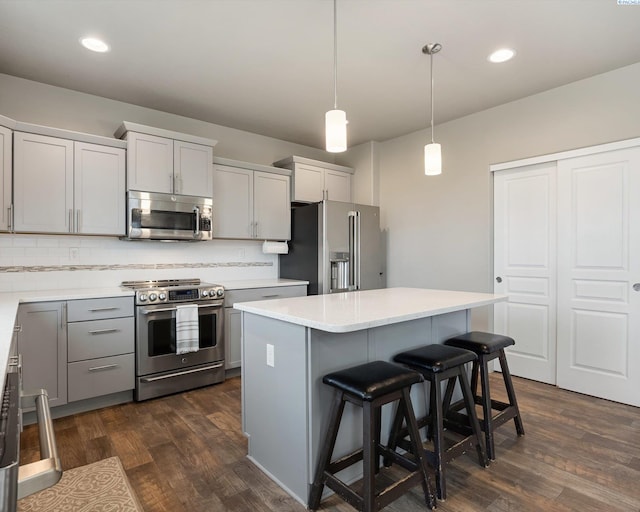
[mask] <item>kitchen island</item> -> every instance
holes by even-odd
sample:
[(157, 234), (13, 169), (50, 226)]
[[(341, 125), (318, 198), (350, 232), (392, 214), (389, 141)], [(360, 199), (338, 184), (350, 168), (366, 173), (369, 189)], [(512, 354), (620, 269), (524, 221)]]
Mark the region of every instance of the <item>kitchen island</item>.
[[(396, 353), (430, 343), (437, 343), (470, 330), (470, 309), (506, 300), (506, 295), (409, 288), (382, 289), (242, 303), (236, 303), (234, 307), (242, 311), (242, 426), (248, 440), (248, 457), (292, 496), (306, 506), (309, 488), (314, 476), (317, 455), (327, 424), (333, 389), (322, 384), (322, 376), (329, 372), (376, 360), (391, 360)], [(362, 438), (361, 410), (346, 406), (333, 458), (361, 446)], [(412, 397), (417, 416), (425, 413), (425, 386), (413, 386)], [(383, 408), (382, 437), (383, 442), (388, 431), (392, 409), (390, 405)], [(354, 465), (340, 475), (346, 482), (358, 480), (360, 465)]]

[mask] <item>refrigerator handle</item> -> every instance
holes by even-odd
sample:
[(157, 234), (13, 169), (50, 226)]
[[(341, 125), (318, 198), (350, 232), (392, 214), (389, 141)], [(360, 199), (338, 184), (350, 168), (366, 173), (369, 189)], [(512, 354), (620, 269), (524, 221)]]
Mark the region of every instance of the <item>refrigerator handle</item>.
[(349, 289), (354, 290), (360, 290), (360, 262), (361, 258), (360, 251), (360, 211), (351, 211), (348, 213), (349, 219)]

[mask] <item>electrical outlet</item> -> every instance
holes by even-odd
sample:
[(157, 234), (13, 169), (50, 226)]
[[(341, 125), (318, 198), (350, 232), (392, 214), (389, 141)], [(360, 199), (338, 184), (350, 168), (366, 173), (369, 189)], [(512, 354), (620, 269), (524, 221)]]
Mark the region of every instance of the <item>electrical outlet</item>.
[(72, 262), (78, 262), (79, 260), (79, 248), (75, 247), (71, 247), (70, 249), (69, 247), (69, 260)]
[(266, 362), (267, 366), (273, 367), (275, 366), (274, 361), (274, 345), (270, 344), (266, 344)]

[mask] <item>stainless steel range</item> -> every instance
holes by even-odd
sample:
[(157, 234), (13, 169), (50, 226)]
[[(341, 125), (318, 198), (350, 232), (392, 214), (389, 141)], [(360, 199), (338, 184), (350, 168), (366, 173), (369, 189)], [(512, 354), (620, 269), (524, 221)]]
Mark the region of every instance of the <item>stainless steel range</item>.
[(136, 316), (136, 383), (134, 398), (139, 401), (224, 381), (223, 303), (224, 299), (224, 288), (219, 285), (201, 283), (199, 279), (188, 280), (130, 281), (123, 282), (121, 286), (135, 290)]

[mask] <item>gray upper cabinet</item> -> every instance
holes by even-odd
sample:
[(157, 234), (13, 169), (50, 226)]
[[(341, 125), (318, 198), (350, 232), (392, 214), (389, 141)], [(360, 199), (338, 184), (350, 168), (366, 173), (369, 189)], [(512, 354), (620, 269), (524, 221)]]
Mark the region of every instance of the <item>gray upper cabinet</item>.
[(125, 152), (122, 148), (76, 141), (32, 133), (14, 132), (14, 231), (20, 232), (61, 233), (111, 235), (125, 235)]
[(213, 176), (213, 237), (219, 238), (274, 240), (290, 240), (290, 182), (289, 171), (259, 165), (219, 158), (215, 158)]
[(7, 231), (11, 229), (11, 205), (12, 169), (11, 165), (12, 159), (12, 130), (0, 125), (0, 231)]
[(209, 197), (211, 192), (213, 148), (218, 141), (128, 122), (124, 122), (115, 135), (127, 139), (127, 190), (132, 190)]
[(274, 166), (292, 170), (291, 193), (291, 200), (295, 202), (304, 202), (309, 203), (318, 202), (324, 199), (346, 202), (352, 202), (352, 176), (354, 169), (329, 163), (296, 156), (292, 156), (276, 162)]
[(125, 231), (125, 150), (121, 149), (78, 142), (74, 142), (74, 205), (75, 215), (74, 224), (75, 232), (81, 234), (88, 234), (123, 235)]

